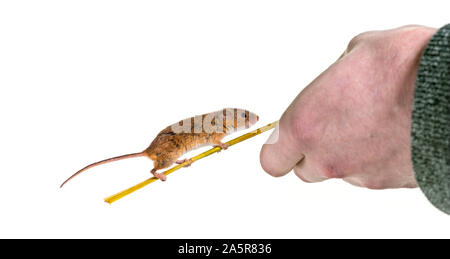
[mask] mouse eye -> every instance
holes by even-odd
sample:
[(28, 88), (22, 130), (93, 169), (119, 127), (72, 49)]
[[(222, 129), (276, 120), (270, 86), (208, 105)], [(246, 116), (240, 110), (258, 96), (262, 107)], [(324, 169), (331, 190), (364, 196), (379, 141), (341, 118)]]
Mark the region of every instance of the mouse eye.
[(247, 114), (245, 113), (241, 113), (241, 115), (243, 118), (247, 118)]

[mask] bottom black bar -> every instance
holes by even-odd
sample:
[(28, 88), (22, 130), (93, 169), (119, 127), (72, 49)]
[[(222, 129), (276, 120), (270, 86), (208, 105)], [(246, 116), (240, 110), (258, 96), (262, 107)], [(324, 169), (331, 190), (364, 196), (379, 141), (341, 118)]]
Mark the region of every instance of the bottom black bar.
[[(428, 258), (433, 258), (432, 252), (441, 252), (445, 250), (444, 246), (440, 247), (435, 240), (427, 241), (419, 240), (418, 245), (403, 245), (396, 242), (384, 242), (380, 244), (379, 240), (372, 241), (347, 239), (341, 240), (329, 240), (321, 239), (317, 240), (295, 239), (132, 239), (84, 240), (52, 240), (50, 244), (43, 244), (42, 240), (33, 240), (25, 245), (23, 241), (31, 240), (23, 240), (19, 246), (5, 245), (7, 240), (3, 240), (2, 252), (6, 255), (9, 249), (15, 254), (19, 253), (23, 258), (28, 252), (34, 258), (41, 256), (54, 256), (69, 255), (75, 258), (117, 258), (130, 259), (153, 258), (188, 257), (194, 258), (205, 257), (270, 257), (283, 258), (287, 255), (304, 258), (319, 257), (337, 258), (343, 256), (347, 259), (353, 256), (360, 259), (367, 256), (383, 258), (387, 256), (403, 258), (420, 254), (429, 254)], [(433, 242), (434, 248), (426, 247)], [(407, 242), (416, 242), (414, 239)]]

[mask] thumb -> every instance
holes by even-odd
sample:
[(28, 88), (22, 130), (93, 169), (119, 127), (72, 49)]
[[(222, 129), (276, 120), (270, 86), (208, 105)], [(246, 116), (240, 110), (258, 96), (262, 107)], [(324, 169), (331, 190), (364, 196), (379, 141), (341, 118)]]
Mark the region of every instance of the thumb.
[(292, 109), (288, 109), (280, 119), (277, 126), (268, 140), (263, 146), (260, 153), (260, 162), (263, 169), (269, 174), (276, 177), (283, 176), (292, 170), (296, 164), (302, 160), (304, 156), (302, 152), (298, 138), (296, 138), (295, 122), (293, 120)]

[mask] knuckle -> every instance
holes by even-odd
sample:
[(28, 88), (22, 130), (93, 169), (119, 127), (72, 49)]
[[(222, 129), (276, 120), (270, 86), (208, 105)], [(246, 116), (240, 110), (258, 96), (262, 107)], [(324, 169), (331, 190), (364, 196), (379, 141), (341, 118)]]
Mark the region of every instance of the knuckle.
[(372, 179), (367, 179), (362, 182), (363, 187), (374, 190), (378, 190), (383, 189), (383, 185), (381, 181), (379, 181)]
[(321, 171), (320, 171), (323, 176), (327, 178), (343, 178), (345, 177), (344, 173), (335, 166), (333, 165), (326, 165), (321, 167)]
[(296, 176), (304, 182), (309, 183), (311, 183), (311, 181), (306, 178), (303, 173), (302, 170), (298, 169), (300, 168), (296, 166), (293, 170)]
[(349, 42), (347, 47), (347, 51), (349, 51), (362, 42), (368, 38), (368, 34), (369, 35), (372, 33), (370, 32), (363, 32), (353, 37)]

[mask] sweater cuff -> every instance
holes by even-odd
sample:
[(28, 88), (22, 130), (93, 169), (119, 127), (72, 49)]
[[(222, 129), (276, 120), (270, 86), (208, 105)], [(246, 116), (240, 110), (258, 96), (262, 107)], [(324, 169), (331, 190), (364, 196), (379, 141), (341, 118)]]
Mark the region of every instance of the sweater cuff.
[(412, 142), (412, 161), (416, 179), (420, 188), (432, 204), (444, 212), (450, 215), (450, 23), (439, 30), (431, 39), (426, 47), (420, 60), (416, 84), (412, 116), (411, 136)]

